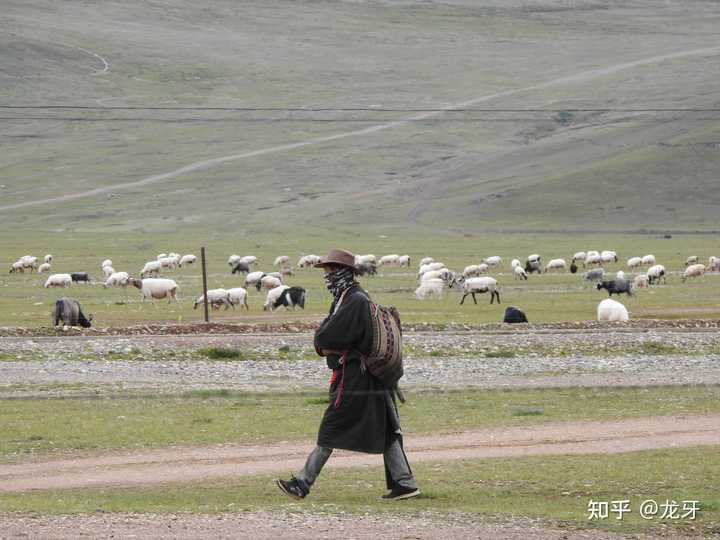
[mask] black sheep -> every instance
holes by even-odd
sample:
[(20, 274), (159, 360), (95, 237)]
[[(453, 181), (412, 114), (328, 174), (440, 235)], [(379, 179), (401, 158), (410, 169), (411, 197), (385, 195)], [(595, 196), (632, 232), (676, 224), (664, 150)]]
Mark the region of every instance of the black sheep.
[(273, 310), (281, 306), (288, 308), (292, 307), (293, 311), (297, 305), (304, 310), (306, 290), (304, 288), (295, 286), (284, 290), (273, 305)]
[(72, 282), (82, 282), (89, 283), (90, 281), (89, 276), (87, 272), (76, 272), (71, 274), (70, 273)]
[(508, 306), (505, 310), (503, 321), (505, 323), (527, 323), (528, 320), (524, 312), (517, 308), (513, 306)]
[(625, 293), (629, 296), (633, 296), (631, 288), (631, 284), (628, 280), (622, 279), (614, 279), (616, 280), (602, 281), (596, 285), (598, 290), (606, 289), (611, 297), (613, 293), (614, 294), (619, 294)]

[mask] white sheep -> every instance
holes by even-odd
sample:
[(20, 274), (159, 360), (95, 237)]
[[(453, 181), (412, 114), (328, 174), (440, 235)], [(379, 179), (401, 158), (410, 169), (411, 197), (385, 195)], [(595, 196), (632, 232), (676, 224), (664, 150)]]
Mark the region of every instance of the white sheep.
[(513, 270), (517, 267), (522, 266), (521, 262), (519, 259), (515, 258), (511, 261), (510, 265)]
[(464, 278), (473, 277), (477, 277), (483, 274), (487, 273), (488, 267), (487, 263), (482, 263), (477, 265), (470, 265), (464, 268), (462, 274)]
[(528, 279), (528, 275), (524, 268), (521, 266), (517, 266), (513, 268), (513, 271), (515, 279), (523, 279), (527, 280)]
[(397, 266), (399, 259), (399, 254), (390, 254), (388, 255), (382, 256), (378, 262), (378, 266), (387, 265), (392, 265)]
[(161, 267), (161, 262), (157, 260), (151, 261), (146, 262), (143, 268), (140, 273), (140, 277), (144, 278), (148, 275), (156, 275), (156, 276), (160, 273)]
[(261, 271), (254, 271), (247, 274), (244, 282), (244, 286), (247, 287), (251, 285), (254, 285), (261, 280), (265, 273)]
[(460, 302), (461, 306), (464, 302), (465, 298), (469, 295), (471, 295), (475, 304), (478, 304), (475, 295), (490, 292), (491, 294), (491, 305), (496, 297), (499, 304), (500, 302), (499, 288), (497, 280), (488, 276), (480, 277), (471, 278), (461, 281), (461, 287), (463, 292), (463, 296)]
[(255, 284), (258, 291), (263, 290), (270, 290), (278, 287), (283, 285), (282, 280), (275, 276), (266, 274), (257, 282)]
[(499, 266), (502, 264), (502, 258), (499, 256), (493, 256), (486, 258), (482, 261), (490, 267), (494, 267)]
[(355, 258), (356, 265), (364, 264), (365, 263), (370, 263), (377, 264), (377, 262), (376, 258), (374, 254), (367, 254), (365, 255), (356, 255)]
[(441, 279), (446, 281), (450, 278), (450, 272), (447, 268), (443, 268), (438, 270), (432, 270), (424, 273), (421, 277), (421, 282), (428, 281), (434, 279)]
[(586, 265), (594, 264), (601, 265), (603, 261), (600, 254), (596, 252), (588, 252), (585, 261)]
[(641, 264), (644, 265), (651, 266), (656, 264), (656, 260), (654, 255), (650, 254), (646, 255), (644, 255), (641, 260)]
[(54, 287), (59, 287), (63, 288), (71, 286), (72, 280), (70, 274), (64, 273), (60, 274), (51, 274), (48, 278), (44, 285), (45, 288)]
[(692, 264), (697, 264), (699, 261), (699, 257), (696, 255), (691, 256), (687, 257), (685, 264), (686, 267), (691, 265)]
[(109, 266), (103, 266), (102, 269), (103, 273), (106, 278), (109, 278), (115, 271), (113, 267)]
[(421, 267), (424, 265), (429, 264), (436, 261), (435, 260), (435, 259), (431, 257), (424, 257), (419, 261), (419, 265), (417, 266)]
[(177, 268), (178, 260), (174, 257), (166, 256), (168, 257), (161, 258), (156, 261), (160, 263), (161, 268), (173, 270)]
[(432, 296), (439, 298), (442, 298), (446, 284), (444, 280), (440, 279), (429, 279), (421, 282), (420, 286), (415, 291), (415, 295), (419, 300), (423, 300)]
[(418, 274), (418, 278), (428, 271), (439, 270), (445, 267), (444, 263), (440, 262), (433, 262), (427, 264), (420, 267)]
[(557, 259), (551, 259), (546, 265), (544, 271), (546, 273), (551, 270), (566, 270), (566, 261), (561, 258)]
[(106, 259), (102, 261), (101, 266), (100, 264), (101, 269), (106, 266), (113, 266), (113, 264), (112, 260), (108, 259)]
[(720, 271), (720, 257), (713, 256), (709, 256), (708, 262), (707, 271)]
[(51, 254), (46, 254), (43, 259), (43, 262), (47, 264), (51, 264), (53, 259), (53, 255)]
[(127, 272), (114, 272), (109, 276), (108, 276), (103, 286), (106, 288), (118, 286), (126, 287), (129, 283), (130, 277)]
[(662, 265), (653, 265), (647, 270), (647, 274), (648, 278), (650, 284), (654, 284), (657, 280), (658, 283), (662, 278), (662, 282), (666, 282), (666, 268)]
[(241, 261), (242, 257), (238, 255), (234, 254), (233, 254), (231, 255), (230, 255), (227, 262), (229, 266), (233, 267), (237, 265), (237, 263)]
[(318, 255), (311, 254), (305, 255), (300, 258), (297, 263), (297, 268), (306, 268), (311, 267), (320, 262), (321, 259)]
[(687, 267), (684, 272), (682, 279), (683, 284), (689, 277), (699, 277), (704, 275), (706, 269), (704, 264), (698, 263), (700, 264), (693, 264)]
[(575, 253), (572, 258), (572, 262), (582, 262), (584, 267), (587, 254), (585, 251), (581, 251)]
[(638, 274), (634, 279), (633, 284), (634, 288), (638, 289), (643, 288), (648, 288), (649, 286), (649, 279), (647, 275), (645, 274)]
[(265, 302), (263, 306), (263, 311), (274, 311), (274, 305), (280, 297), (284, 290), (291, 288), (286, 285), (281, 285), (268, 291)]
[(401, 255), (398, 259), (398, 266), (405, 266), (409, 267), (410, 266), (411, 258), (409, 255), (405, 254), (406, 255)]
[(248, 266), (252, 266), (254, 264), (258, 261), (257, 257), (252, 255), (249, 255), (241, 257), (240, 262), (247, 264)]
[(51, 269), (51, 264), (48, 262), (43, 262), (38, 268), (38, 273), (42, 273), (49, 272)]
[(227, 290), (228, 294), (228, 299), (232, 305), (234, 310), (236, 305), (243, 307), (243, 305), (248, 312), (249, 310), (247, 299), (248, 294), (245, 288), (240, 287), (236, 287)]
[(161, 253), (156, 256), (156, 260), (159, 260), (168, 257), (168, 254), (164, 253)]
[(273, 263), (273, 266), (283, 266), (287, 265), (289, 261), (289, 257), (285, 255), (277, 256)]
[(197, 259), (197, 257), (193, 254), (186, 254), (181, 257), (178, 263), (178, 267), (183, 267), (185, 265), (191, 265), (196, 263)]
[(634, 256), (636, 257), (632, 257), (627, 260), (627, 265), (630, 270), (634, 270), (638, 268), (642, 265), (642, 257), (640, 257)]
[(598, 304), (597, 311), (597, 320), (601, 322), (625, 322), (629, 320), (629, 315), (627, 310), (623, 304), (611, 299), (604, 299)]
[(616, 262), (618, 261), (618, 257), (615, 251), (605, 250), (601, 252), (600, 257), (603, 263), (607, 263)]
[[(216, 289), (211, 289), (207, 290), (207, 300), (209, 305), (214, 309), (218, 309), (219, 307), (224, 305), (227, 311), (232, 305), (229, 299), (228, 290), (221, 288)], [(200, 294), (193, 303), (193, 309), (196, 309), (199, 305), (203, 305), (205, 301), (205, 296)]]
[(174, 300), (177, 302), (177, 297), (178, 285), (174, 280), (170, 279), (154, 278), (136, 279), (130, 278), (128, 282), (140, 290), (142, 302), (146, 299), (163, 299), (167, 297), (168, 301)]
[(616, 272), (616, 276), (615, 279), (625, 279), (625, 272), (621, 270), (620, 270)]

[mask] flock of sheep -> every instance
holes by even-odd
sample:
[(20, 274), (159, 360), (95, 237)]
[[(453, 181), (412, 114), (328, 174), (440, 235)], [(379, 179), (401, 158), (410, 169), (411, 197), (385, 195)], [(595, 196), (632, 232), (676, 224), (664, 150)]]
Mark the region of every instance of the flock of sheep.
[[(610, 296), (624, 294), (632, 296), (635, 289), (644, 288), (664, 280), (667, 272), (664, 266), (656, 263), (654, 255), (636, 256), (627, 259), (627, 269), (634, 273), (647, 266), (645, 273), (639, 273), (631, 280), (627, 278), (624, 271), (617, 271), (613, 279), (608, 279), (603, 265), (620, 261), (614, 251), (588, 251), (574, 253), (569, 266), (562, 258), (552, 259), (543, 266), (539, 254), (530, 254), (523, 265), (519, 259), (513, 259), (509, 265), (515, 279), (526, 280), (534, 273), (566, 272), (577, 273), (581, 264), (583, 281), (597, 282), (597, 290), (606, 289)], [(292, 287), (284, 283), (285, 277), (295, 275), (288, 256), (277, 256), (272, 265), (279, 269), (273, 272), (253, 271), (252, 266), (258, 263), (258, 257), (231, 255), (227, 261), (232, 273), (245, 274), (243, 287), (209, 289), (206, 301), (213, 308), (235, 309), (237, 305), (248, 310), (248, 287), (254, 286), (258, 292), (267, 291), (263, 310), (272, 311), (281, 306), (294, 309), (298, 306), (304, 309), (306, 290), (301, 287)], [(461, 305), (469, 295), (477, 305), (476, 294), (490, 293), (490, 303), (500, 303), (500, 287), (496, 278), (486, 274), (502, 269), (503, 260), (498, 255), (484, 258), (480, 263), (467, 265), (462, 272), (456, 272), (428, 256), (419, 261), (415, 298), (423, 300), (433, 297), (441, 298), (448, 289), (457, 289), (462, 293)], [(154, 260), (146, 262), (136, 279), (127, 271), (116, 271), (110, 258), (101, 262), (100, 267), (105, 278), (104, 288), (133, 286), (139, 289), (142, 301), (164, 299), (177, 301), (178, 284), (172, 279), (159, 277), (161, 273), (169, 272), (195, 264), (198, 258), (192, 254), (181, 255), (173, 252), (158, 254)], [(377, 259), (373, 254), (356, 256), (356, 266), (360, 275), (374, 275), (381, 266), (410, 267), (410, 255), (389, 254)], [(10, 273), (34, 272), (51, 273), (53, 256), (47, 253), (40, 264), (37, 257), (25, 255), (10, 266)], [(683, 283), (689, 278), (702, 276), (706, 271), (720, 271), (720, 257), (710, 256), (707, 266), (701, 263), (696, 255), (687, 258), (682, 277)], [(627, 309), (618, 302), (609, 299), (599, 303), (598, 320), (628, 320)], [(44, 287), (68, 287), (74, 282), (90, 282), (87, 272), (49, 274)], [(308, 268), (320, 261), (319, 255), (303, 255), (296, 263), (297, 269)], [(516, 308), (510, 308), (513, 314), (510, 319), (522, 321), (526, 316)], [(205, 304), (204, 294), (194, 300), (193, 308)]]

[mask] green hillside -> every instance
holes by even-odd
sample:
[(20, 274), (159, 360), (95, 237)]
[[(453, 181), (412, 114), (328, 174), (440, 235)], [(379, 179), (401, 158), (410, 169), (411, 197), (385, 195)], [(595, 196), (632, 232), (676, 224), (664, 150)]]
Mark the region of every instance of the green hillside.
[(718, 85), (720, 6), (717, 2), (609, 2), (538, 0), (476, 2), (219, 0), (211, 3), (177, 0), (112, 2), (5, 0), (0, 25), (0, 226), (4, 230), (144, 231), (174, 235), (185, 231), (302, 232), (315, 228), (452, 232), (507, 231), (717, 231), (720, 203), (720, 92)]

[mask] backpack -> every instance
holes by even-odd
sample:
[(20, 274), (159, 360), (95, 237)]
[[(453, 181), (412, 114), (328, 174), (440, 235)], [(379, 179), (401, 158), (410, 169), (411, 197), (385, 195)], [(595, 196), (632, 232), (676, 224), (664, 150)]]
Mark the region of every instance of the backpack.
[(399, 313), (395, 307), (386, 307), (369, 300), (369, 304), (372, 336), (370, 352), (365, 358), (365, 364), (370, 373), (379, 379), (388, 387), (394, 387), (403, 375), (402, 346), (402, 331)]

